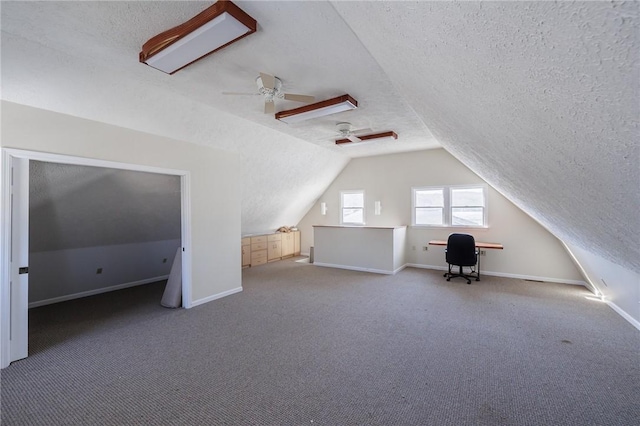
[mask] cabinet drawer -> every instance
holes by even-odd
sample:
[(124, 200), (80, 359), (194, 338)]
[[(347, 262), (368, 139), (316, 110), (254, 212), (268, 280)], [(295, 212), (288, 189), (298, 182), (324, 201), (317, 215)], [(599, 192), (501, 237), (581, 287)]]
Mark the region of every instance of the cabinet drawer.
[(247, 238), (242, 238), (241, 243), (242, 246), (249, 245), (251, 244), (251, 238), (249, 237), (245, 237)]
[(265, 256), (264, 258), (252, 260), (251, 265), (252, 267), (260, 265), (265, 264), (267, 263), (267, 259)]
[(262, 243), (252, 243), (251, 246), (251, 251), (263, 250), (267, 249), (268, 244), (266, 241)]
[(270, 234), (272, 235), (268, 235), (267, 240), (268, 238), (268, 242), (282, 241), (281, 240), (281, 235), (279, 234)]
[(251, 237), (251, 244), (262, 243), (266, 243), (267, 241), (267, 237), (265, 236), (254, 236), (256, 237)]
[(251, 261), (253, 265), (254, 261), (254, 260), (263, 259), (264, 259), (266, 260), (267, 256), (267, 250), (265, 249), (266, 250), (253, 251), (251, 254)]

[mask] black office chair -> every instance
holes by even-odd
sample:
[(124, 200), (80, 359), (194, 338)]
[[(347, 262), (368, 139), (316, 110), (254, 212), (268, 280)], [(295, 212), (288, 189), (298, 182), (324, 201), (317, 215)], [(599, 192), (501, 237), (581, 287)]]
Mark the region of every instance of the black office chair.
[[(448, 272), (444, 274), (448, 282), (452, 278), (461, 277), (467, 280), (467, 284), (471, 283), (470, 279), (474, 277), (476, 281), (480, 281), (479, 269), (477, 273), (475, 268), (477, 263), (479, 253), (475, 245), (475, 240), (473, 236), (468, 234), (453, 233), (448, 237), (447, 246), (445, 252), (448, 265)], [(459, 266), (459, 273), (452, 273), (452, 265)], [(472, 271), (466, 275), (463, 271), (463, 267), (469, 267)]]

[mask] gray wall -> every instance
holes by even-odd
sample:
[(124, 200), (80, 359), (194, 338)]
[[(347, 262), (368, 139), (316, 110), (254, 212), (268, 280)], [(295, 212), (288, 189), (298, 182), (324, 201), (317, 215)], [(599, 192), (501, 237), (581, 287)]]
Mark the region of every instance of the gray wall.
[(85, 166), (30, 161), (30, 271), (29, 302), (34, 306), (151, 281), (168, 274), (176, 251), (180, 244), (181, 231), (180, 178), (176, 176)]

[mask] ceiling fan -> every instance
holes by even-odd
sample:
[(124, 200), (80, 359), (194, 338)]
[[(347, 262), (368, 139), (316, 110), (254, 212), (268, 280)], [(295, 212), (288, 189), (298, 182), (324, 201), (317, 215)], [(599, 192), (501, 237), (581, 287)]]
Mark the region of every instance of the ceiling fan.
[(335, 143), (338, 145), (346, 145), (358, 142), (362, 142), (370, 140), (379, 139), (384, 139), (391, 138), (395, 140), (399, 137), (394, 131), (384, 131), (386, 132), (374, 133), (370, 134), (360, 135), (353, 140), (355, 138), (345, 138), (336, 140)]
[(274, 102), (276, 98), (300, 102), (310, 103), (315, 101), (314, 96), (296, 94), (284, 93), (282, 89), (282, 81), (277, 77), (261, 72), (259, 76), (256, 78), (256, 82), (258, 89), (258, 93), (248, 93), (222, 92), (226, 95), (264, 95), (264, 114), (270, 114), (275, 113), (275, 106)]
[(368, 128), (359, 129), (355, 130), (352, 129), (352, 124), (348, 122), (337, 122), (336, 125), (337, 132), (335, 137), (341, 138), (337, 140), (345, 140), (348, 142), (359, 142), (362, 140), (359, 136), (367, 133), (372, 131), (372, 129)]
[(352, 130), (352, 126), (351, 123), (345, 122), (340, 122), (336, 124), (337, 132), (337, 137), (340, 139), (335, 139), (336, 145), (356, 144), (364, 141), (387, 138), (397, 139), (398, 135), (392, 131), (373, 133), (373, 130), (368, 128), (364, 129)]

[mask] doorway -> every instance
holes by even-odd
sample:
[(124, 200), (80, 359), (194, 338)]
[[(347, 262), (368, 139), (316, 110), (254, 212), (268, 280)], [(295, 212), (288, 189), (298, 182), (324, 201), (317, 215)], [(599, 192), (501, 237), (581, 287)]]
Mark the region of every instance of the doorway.
[[(10, 149), (2, 149), (2, 191), (3, 195), (2, 222), (2, 237), (1, 274), (2, 282), (0, 289), (2, 311), (0, 317), (1, 368), (8, 366), (11, 362), (27, 356), (28, 328), (28, 292), (28, 252), (29, 232), (28, 228), (29, 214), (28, 206), (29, 182), (28, 164), (32, 160), (49, 163), (83, 166), (88, 166), (175, 176), (180, 177), (180, 226), (181, 230), (180, 243), (183, 252), (182, 261), (182, 307), (188, 308), (191, 304), (191, 285), (188, 265), (190, 265), (190, 250), (184, 250), (190, 245), (189, 190), (189, 172), (184, 171), (100, 160)], [(14, 253), (23, 253), (27, 252), (27, 259), (15, 256)]]

